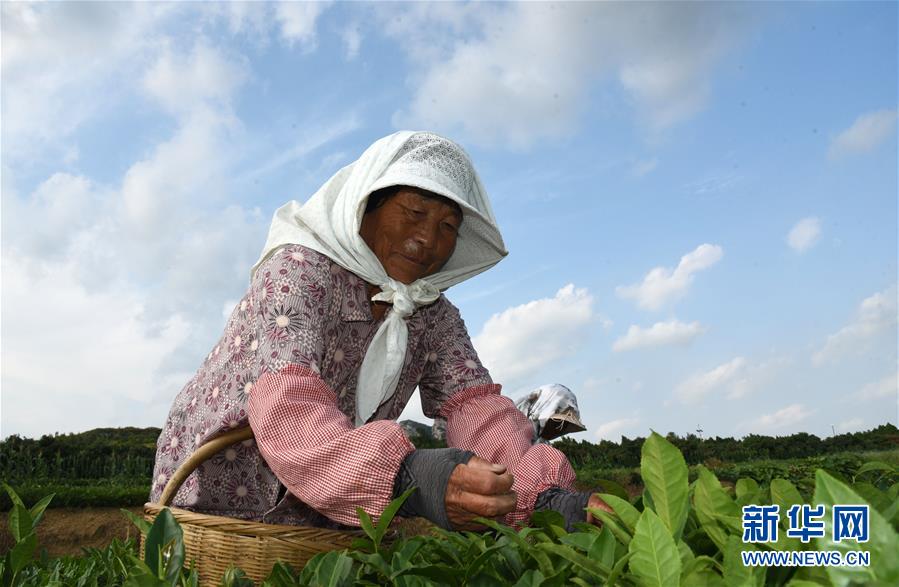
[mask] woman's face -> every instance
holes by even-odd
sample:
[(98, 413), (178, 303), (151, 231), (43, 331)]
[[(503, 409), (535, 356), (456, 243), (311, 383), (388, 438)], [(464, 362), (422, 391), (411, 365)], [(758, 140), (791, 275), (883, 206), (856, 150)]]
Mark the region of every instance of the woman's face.
[(360, 231), (360, 236), (379, 259), (387, 274), (392, 278), (406, 284), (439, 271), (452, 255), (456, 244), (457, 234), (462, 221), (461, 210), (450, 201), (420, 189), (403, 186), (399, 188), (395, 195), (389, 197), (378, 207), (364, 214)]

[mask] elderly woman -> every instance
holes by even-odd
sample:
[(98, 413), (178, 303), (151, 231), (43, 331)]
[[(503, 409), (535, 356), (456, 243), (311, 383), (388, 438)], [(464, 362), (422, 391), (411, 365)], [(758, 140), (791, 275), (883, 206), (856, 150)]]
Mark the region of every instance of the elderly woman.
[[(472, 519), (482, 516), (521, 526), (535, 510), (551, 508), (562, 512), (569, 523), (591, 519), (583, 510), (587, 504), (603, 506), (598, 497), (571, 491), (575, 475), (563, 454), (546, 444), (534, 444), (534, 426), (500, 391), (480, 362), (457, 309), (440, 292), (495, 265), (507, 253), (482, 184), (463, 150), (451, 141), (431, 133), (399, 132), (375, 142), (358, 160), (340, 170), (302, 206), (293, 201), (277, 211), (262, 256), (252, 270), (250, 287), (230, 316), (225, 331), (201, 367), (175, 399), (159, 439), (151, 500), (156, 501), (171, 474), (196, 448), (225, 431), (249, 424), (255, 437), (220, 452), (190, 475), (176, 495), (172, 505), (207, 513), (266, 522), (341, 528), (359, 525), (358, 506), (377, 518), (393, 498), (412, 486), (417, 487), (399, 515), (422, 516), (447, 529), (478, 529)], [(427, 417), (446, 419), (448, 449), (416, 450), (395, 421), (417, 386)]]

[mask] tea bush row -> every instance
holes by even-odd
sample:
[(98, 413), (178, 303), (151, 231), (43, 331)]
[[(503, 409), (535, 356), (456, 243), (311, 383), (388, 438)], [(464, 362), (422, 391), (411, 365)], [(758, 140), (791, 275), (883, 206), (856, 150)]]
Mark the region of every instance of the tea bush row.
[[(562, 517), (555, 512), (539, 512), (531, 518), (531, 527), (515, 530), (490, 520), (480, 520), (491, 530), (483, 533), (435, 530), (433, 534), (388, 542), (385, 538), (390, 522), (408, 493), (393, 502), (376, 522), (360, 509), (359, 515), (366, 538), (357, 540), (351, 549), (316, 555), (300, 572), (278, 563), (262, 583), (271, 587), (294, 585), (390, 585), (408, 587), (429, 585), (566, 586), (622, 585), (626, 586), (779, 585), (806, 587), (817, 585), (899, 585), (899, 470), (889, 462), (870, 461), (863, 464), (844, 482), (819, 468), (810, 501), (805, 499), (791, 482), (776, 477), (766, 489), (751, 479), (739, 479), (730, 492), (709, 469), (698, 465), (695, 480), (690, 482), (687, 464), (676, 447), (655, 433), (642, 445), (640, 473), (645, 486), (642, 494), (630, 500), (609, 493), (602, 496), (615, 512), (589, 510), (604, 523), (601, 528), (581, 523), (575, 532), (565, 532)], [(36, 545), (34, 529), (48, 501), (47, 497), (30, 510), (9, 490), (15, 505), (9, 519), (17, 544), (0, 562), (0, 576), (6, 585), (198, 585), (199, 575), (186, 564), (182, 530), (169, 511), (164, 509), (152, 525), (136, 519), (146, 538), (143, 562), (129, 549), (129, 543), (117, 542), (104, 551), (89, 551), (82, 558), (32, 560)], [(834, 504), (870, 504), (870, 540), (861, 544), (848, 539), (835, 544), (829, 535), (806, 543), (786, 535), (786, 516), (780, 517), (781, 530), (775, 543), (743, 544), (740, 507), (749, 504), (778, 504), (784, 512), (792, 505), (808, 502), (825, 506), (824, 520), (830, 520)], [(755, 549), (775, 551), (825, 550), (834, 551), (864, 550), (870, 553), (869, 567), (745, 567), (739, 553)], [(240, 569), (231, 569), (220, 580), (225, 587), (244, 587), (252, 584)]]

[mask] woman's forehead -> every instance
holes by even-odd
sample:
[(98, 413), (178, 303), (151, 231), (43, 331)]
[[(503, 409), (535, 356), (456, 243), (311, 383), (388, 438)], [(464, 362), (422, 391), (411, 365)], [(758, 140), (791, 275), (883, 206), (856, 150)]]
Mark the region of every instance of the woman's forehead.
[(462, 210), (458, 203), (444, 196), (420, 188), (409, 186), (400, 186), (395, 194), (398, 196), (404, 195), (407, 197), (420, 198), (425, 200), (438, 202), (450, 208), (461, 218), (463, 217)]

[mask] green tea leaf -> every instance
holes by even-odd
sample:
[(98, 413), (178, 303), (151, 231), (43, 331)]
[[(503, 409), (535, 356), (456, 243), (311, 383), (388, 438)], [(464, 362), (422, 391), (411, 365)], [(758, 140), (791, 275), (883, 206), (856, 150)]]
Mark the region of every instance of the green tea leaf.
[(612, 570), (600, 562), (591, 559), (577, 552), (568, 546), (558, 544), (546, 543), (537, 545), (537, 548), (544, 550), (568, 561), (594, 575), (597, 579), (601, 578), (604, 579), (608, 577)]
[(409, 562), (412, 558), (424, 545), (425, 537), (417, 536), (402, 542), (393, 552), (391, 560), (391, 566), (394, 571), (399, 570), (403, 570), (412, 565)]
[(682, 540), (679, 540), (676, 544), (681, 562), (682, 570), (682, 578), (687, 572), (687, 568), (692, 565), (696, 558), (692, 550), (688, 544)]
[(243, 570), (232, 566), (226, 569), (221, 581), (221, 587), (253, 587), (254, 583), (248, 578)]
[(30, 508), (29, 513), (32, 519), (32, 529), (36, 528), (42, 518), (44, 512), (49, 504), (56, 495), (52, 493), (43, 498), (36, 504)]
[(743, 550), (756, 550), (752, 544), (744, 544), (741, 539), (731, 535), (728, 539), (727, 547), (724, 553), (724, 580), (727, 585), (746, 587), (762, 587), (765, 583), (765, 567), (744, 566), (741, 554)]
[(853, 478), (853, 483), (856, 478), (870, 471), (878, 471), (890, 473), (896, 473), (897, 469), (893, 465), (880, 461), (869, 461), (862, 465), (857, 471)]
[(321, 560), (316, 571), (316, 580), (315, 584), (324, 587), (338, 587), (351, 584), (349, 577), (353, 567), (353, 560), (344, 551), (329, 551)]
[(124, 587), (170, 587), (170, 585), (158, 577), (156, 575), (145, 562), (139, 559), (132, 554), (130, 557), (131, 562), (127, 577), (124, 583)]
[(417, 576), (430, 579), (438, 584), (444, 584), (458, 585), (458, 568), (442, 564), (432, 564), (429, 565), (414, 567), (407, 569), (397, 574), (396, 578), (408, 576)]
[(658, 587), (665, 587), (678, 584), (681, 571), (681, 562), (675, 542), (671, 534), (658, 515), (648, 508), (642, 513), (629, 547), (630, 559), (630, 569), (639, 585)]
[(640, 516), (640, 512), (632, 505), (628, 502), (610, 494), (600, 494), (600, 497), (609, 505), (631, 534), (633, 533)]
[(625, 555), (618, 559), (609, 576), (605, 584), (608, 587), (612, 587), (618, 584), (619, 579), (623, 572), (625, 567), (629, 562), (631, 558), (631, 553), (626, 553)]
[(587, 551), (588, 558), (598, 561), (607, 567), (612, 568), (615, 563), (617, 542), (614, 536), (608, 528), (603, 527), (599, 537)]
[(631, 542), (631, 535), (619, 525), (613, 515), (603, 510), (595, 508), (588, 508), (588, 511), (596, 518), (602, 521), (604, 527), (608, 528), (619, 541), (626, 546)]
[(19, 503), (15, 503), (10, 511), (8, 516), (10, 533), (17, 542), (21, 541), (32, 532), (33, 525), (33, 521), (29, 512), (24, 506)]
[(693, 569), (689, 574), (684, 575), (680, 583), (680, 587), (713, 587), (723, 586), (731, 587), (725, 581), (722, 576), (717, 573), (710, 567), (701, 567)]
[(299, 579), (295, 578), (291, 568), (282, 561), (278, 561), (273, 566), (268, 576), (263, 583), (263, 587), (284, 587), (296, 585)]
[(625, 488), (621, 484), (609, 479), (596, 479), (594, 485), (599, 487), (599, 490), (594, 492), (604, 493), (614, 495), (624, 500), (629, 500), (629, 496)]
[(176, 580), (180, 574), (184, 562), (185, 554), (182, 529), (168, 508), (164, 508), (156, 517), (147, 535), (144, 557), (147, 565), (155, 574), (157, 578), (165, 580), (170, 583)]
[(126, 509), (120, 509), (120, 512), (139, 529), (140, 532), (145, 535), (149, 532), (151, 526), (150, 522), (143, 518)]
[(781, 521), (785, 523), (786, 512), (794, 505), (803, 504), (804, 500), (793, 484), (786, 480), (778, 478), (771, 480), (770, 489), (771, 499), (772, 503), (780, 506)]
[(553, 510), (545, 510), (532, 513), (530, 520), (530, 525), (534, 527), (540, 528), (556, 543), (562, 535), (568, 534), (565, 530), (566, 523), (564, 518), (561, 513)]
[(593, 545), (599, 538), (599, 534), (577, 532), (568, 534), (560, 538), (559, 543), (574, 547), (586, 553), (588, 552)]
[(2, 486), (9, 496), (12, 504), (18, 504), (24, 508), (25, 506), (21, 499), (11, 486), (4, 482)]
[(697, 468), (699, 475), (694, 492), (694, 510), (702, 528), (722, 552), (726, 549), (728, 531), (741, 533), (742, 525), (740, 511), (738, 507), (722, 488), (716, 476), (700, 464)]
[(866, 502), (870, 504), (882, 513), (886, 513), (889, 508), (894, 504), (895, 500), (891, 500), (886, 494), (870, 483), (864, 482), (857, 482), (853, 484), (852, 489), (862, 497)]
[(870, 567), (827, 567), (828, 576), (835, 585), (844, 585), (853, 581), (862, 583), (899, 584), (899, 556), (895, 556), (899, 549), (899, 536), (893, 528), (875, 508), (869, 508), (869, 540), (865, 543), (858, 543), (854, 540), (842, 540), (837, 543), (833, 543), (833, 518), (832, 509), (834, 504), (862, 504), (866, 503), (858, 494), (826, 472), (819, 469), (816, 474), (816, 485), (814, 495), (814, 503), (825, 505), (825, 537), (815, 539), (818, 550), (837, 550), (844, 553), (851, 550), (861, 550), (870, 552)]
[(706, 555), (700, 555), (692, 559), (688, 564), (684, 565), (681, 575), (680, 587), (705, 587), (708, 585), (723, 584), (722, 575), (718, 573), (723, 573), (723, 568), (716, 560)]
[(742, 498), (745, 496), (752, 495), (758, 493), (760, 488), (757, 482), (750, 478), (740, 478), (735, 485), (735, 493), (738, 498)]
[(361, 507), (357, 507), (356, 511), (359, 518), (362, 529), (374, 545), (376, 552), (378, 548), (379, 542), (377, 538), (377, 532), (370, 516)]
[[(32, 559), (35, 550), (37, 546), (37, 537), (35, 533), (30, 533), (18, 539), (16, 544), (9, 552), (9, 559), (11, 570), (14, 575), (23, 569)], [(15, 507), (21, 507), (18, 503)]]
[(379, 518), (376, 529), (377, 539), (375, 542), (379, 547), (381, 541), (386, 533), (392, 520), (403, 504), (412, 494), (417, 489), (413, 487), (408, 489), (402, 494), (390, 502)]
[(543, 574), (538, 569), (529, 569), (523, 573), (519, 579), (514, 585), (513, 587), (539, 587), (542, 585), (545, 578)]
[(502, 545), (494, 545), (486, 548), (466, 567), (464, 583), (469, 583), (474, 576), (478, 573), (487, 561), (494, 557), (495, 551), (499, 550)]
[(649, 495), (656, 512), (676, 540), (680, 537), (686, 520), (688, 508), (688, 469), (681, 452), (672, 444), (654, 431), (643, 445), (641, 453), (641, 473), (645, 486), (645, 490)]

